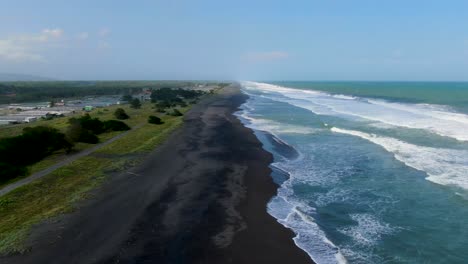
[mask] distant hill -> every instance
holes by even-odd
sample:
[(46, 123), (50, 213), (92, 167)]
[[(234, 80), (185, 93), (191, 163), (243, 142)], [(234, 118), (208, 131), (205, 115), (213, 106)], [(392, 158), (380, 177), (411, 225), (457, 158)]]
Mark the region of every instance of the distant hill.
[(50, 81), (54, 79), (42, 77), (38, 76), (21, 74), (4, 73), (0, 73), (0, 82), (22, 81)]

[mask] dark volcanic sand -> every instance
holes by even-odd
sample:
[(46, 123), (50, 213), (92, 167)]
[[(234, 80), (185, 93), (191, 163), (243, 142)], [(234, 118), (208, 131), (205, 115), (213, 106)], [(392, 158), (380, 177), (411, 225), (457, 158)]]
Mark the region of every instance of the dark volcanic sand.
[(24, 254), (0, 258), (1, 263), (140, 263), (312, 263), (307, 254), (295, 246), (292, 240), (294, 234), (282, 226), (266, 212), (266, 204), (275, 193), (277, 188), (269, 175), (271, 171), (268, 167), (273, 157), (264, 151), (251, 130), (244, 127), (232, 114), (246, 98), (236, 86), (225, 88), (222, 93), (203, 100), (185, 116), (186, 121), (182, 128), (177, 130), (167, 141), (148, 156), (145, 162), (128, 172), (113, 176), (96, 194), (92, 200), (88, 201), (76, 212), (51, 223), (47, 223), (37, 227), (30, 242), (31, 250)]

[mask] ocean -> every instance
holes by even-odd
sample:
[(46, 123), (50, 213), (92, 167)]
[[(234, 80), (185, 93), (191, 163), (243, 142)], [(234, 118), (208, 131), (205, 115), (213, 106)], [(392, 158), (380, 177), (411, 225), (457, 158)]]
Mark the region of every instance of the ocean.
[(468, 263), (468, 83), (384, 82), (278, 82), (274, 83), (242, 82), (242, 91), (250, 97), (236, 114), (245, 125), (252, 128), (266, 150), (272, 153), (274, 157), (272, 178), (280, 185), (277, 195), (268, 203), (268, 212), (282, 224), (295, 232), (294, 242), (307, 253), (317, 263)]

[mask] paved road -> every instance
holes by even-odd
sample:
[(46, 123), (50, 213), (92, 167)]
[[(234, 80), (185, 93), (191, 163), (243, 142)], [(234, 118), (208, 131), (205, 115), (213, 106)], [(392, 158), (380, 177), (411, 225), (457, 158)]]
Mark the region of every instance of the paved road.
[(69, 156), (65, 159), (41, 171), (35, 173), (23, 179), (8, 185), (0, 189), (0, 196), (1, 196), (17, 188), (27, 184), (35, 180), (43, 177), (49, 174), (57, 169), (62, 167), (82, 157), (86, 156), (95, 151), (123, 137), (131, 131), (139, 128), (144, 124), (140, 124), (128, 131), (122, 133), (104, 142)]

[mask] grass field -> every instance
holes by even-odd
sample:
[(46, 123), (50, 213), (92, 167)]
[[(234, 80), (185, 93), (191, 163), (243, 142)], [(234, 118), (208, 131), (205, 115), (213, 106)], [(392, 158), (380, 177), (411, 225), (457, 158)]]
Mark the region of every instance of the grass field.
[[(103, 120), (114, 119), (113, 114), (114, 110), (119, 107), (123, 107), (131, 118), (124, 121), (133, 128), (139, 126), (120, 139), (98, 150), (99, 155), (90, 155), (79, 159), (61, 168), (42, 178), (0, 197), (0, 254), (26, 251), (25, 242), (33, 226), (45, 220), (66, 212), (72, 211), (76, 202), (86, 198), (90, 191), (105, 180), (110, 171), (120, 171), (129, 166), (134, 165), (140, 162), (139, 158), (159, 144), (176, 128), (183, 123), (183, 117), (178, 117), (159, 115), (165, 124), (160, 125), (147, 124), (148, 115), (157, 115), (151, 105), (147, 103), (140, 109), (131, 109), (127, 106), (113, 106), (103, 109), (97, 109), (90, 113), (92, 117), (98, 117)], [(65, 157), (60, 152), (30, 167), (32, 172), (41, 170), (53, 164), (59, 159)], [(41, 125), (48, 125), (62, 130), (66, 128), (67, 118), (60, 118), (55, 120), (41, 121), (28, 125), (32, 126)], [(21, 129), (26, 125), (20, 125), (9, 129), (9, 133), (21, 133)], [(101, 142), (118, 134), (114, 132), (100, 135)], [(90, 146), (85, 145), (77, 146), (82, 149)], [(189, 107), (180, 110), (185, 113)], [(6, 132), (0, 130), (0, 137)], [(128, 154), (143, 154), (141, 155), (126, 155)]]
[[(140, 124), (146, 123), (148, 115), (157, 115), (152, 108), (152, 104), (148, 103), (143, 103), (141, 109), (134, 109), (129, 107), (129, 105), (115, 105), (103, 108), (98, 108), (88, 113), (93, 117), (96, 117), (103, 121), (108, 120), (115, 119), (113, 112), (118, 108), (123, 108), (130, 117), (130, 119), (122, 120), (132, 128)], [(0, 127), (0, 138), (20, 135), (25, 127), (46, 126), (55, 128), (65, 133), (69, 125), (68, 120), (72, 117), (77, 117), (86, 113), (84, 111), (80, 111), (74, 114), (50, 120), (39, 120), (33, 123), (4, 126)], [(28, 168), (28, 175), (42, 170), (66, 158), (65, 151), (61, 150), (53, 154), (34, 164)], [(121, 131), (116, 132), (109, 132), (98, 135), (101, 143), (123, 132)], [(78, 143), (74, 147), (75, 151), (80, 151), (95, 145), (92, 144)], [(6, 182), (0, 183), (0, 188), (23, 178), (25, 177), (17, 177)]]

